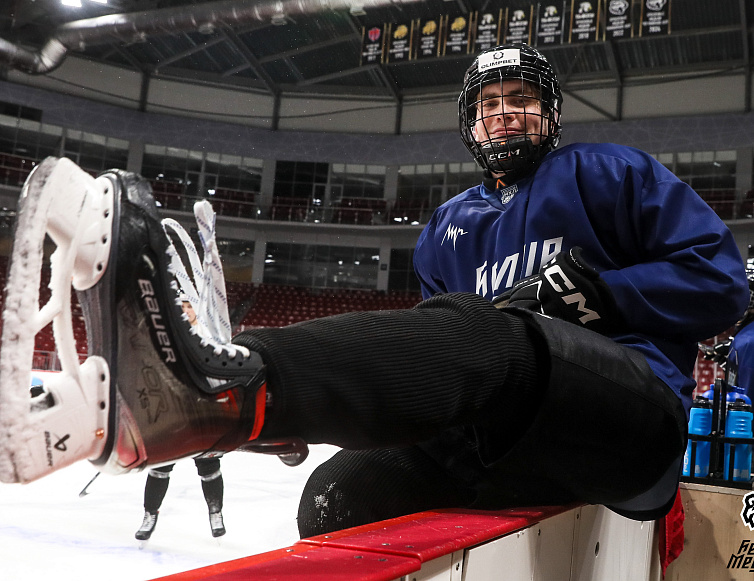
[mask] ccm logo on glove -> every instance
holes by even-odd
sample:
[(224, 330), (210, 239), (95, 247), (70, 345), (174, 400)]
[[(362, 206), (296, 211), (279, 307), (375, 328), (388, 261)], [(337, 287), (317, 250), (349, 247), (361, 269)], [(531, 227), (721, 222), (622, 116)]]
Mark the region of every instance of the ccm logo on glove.
[[(588, 322), (602, 318), (597, 312), (586, 307), (586, 299), (583, 294), (576, 289), (576, 287), (558, 263), (551, 266), (546, 266), (542, 272), (542, 274), (555, 292), (562, 294), (571, 291), (577, 291), (560, 297), (567, 304), (576, 304), (579, 313), (584, 313), (583, 316), (578, 317), (579, 322), (584, 325)], [(559, 279), (563, 286), (557, 283)]]
[(561, 252), (541, 268), (539, 273), (518, 281), (512, 288), (493, 300), (494, 304), (501, 308), (508, 305), (532, 310), (576, 324), (601, 333), (609, 332), (619, 324), (620, 319), (615, 301), (609, 288), (599, 277), (597, 272), (582, 259), (580, 247), (575, 247), (568, 251)]

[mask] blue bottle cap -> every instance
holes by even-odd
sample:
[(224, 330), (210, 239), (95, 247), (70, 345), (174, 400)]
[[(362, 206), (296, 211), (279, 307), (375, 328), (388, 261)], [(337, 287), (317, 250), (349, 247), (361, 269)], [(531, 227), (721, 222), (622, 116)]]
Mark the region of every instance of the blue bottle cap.
[(733, 402), (736, 402), (740, 400), (744, 402), (745, 404), (750, 405), (752, 404), (750, 397), (738, 391), (732, 391), (727, 393), (726, 400), (729, 405)]

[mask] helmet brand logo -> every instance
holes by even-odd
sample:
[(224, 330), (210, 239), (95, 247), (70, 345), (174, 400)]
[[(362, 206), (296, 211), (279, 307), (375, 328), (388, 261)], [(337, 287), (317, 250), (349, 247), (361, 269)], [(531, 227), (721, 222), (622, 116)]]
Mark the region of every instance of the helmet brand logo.
[(481, 73), (492, 69), (510, 66), (520, 66), (520, 49), (503, 49), (501, 50), (491, 51), (487, 53), (480, 54), (478, 58), (478, 72)]

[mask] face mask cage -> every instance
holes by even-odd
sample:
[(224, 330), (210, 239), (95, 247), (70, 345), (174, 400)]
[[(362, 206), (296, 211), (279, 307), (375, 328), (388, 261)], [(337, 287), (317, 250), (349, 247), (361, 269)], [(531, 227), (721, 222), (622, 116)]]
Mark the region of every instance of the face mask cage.
[[(534, 168), (545, 154), (557, 146), (560, 136), (560, 92), (555, 78), (548, 65), (536, 61), (532, 64), (522, 58), (521, 66), (500, 69), (479, 74), (473, 69), (469, 72), (459, 99), (459, 123), (462, 140), (482, 168), (493, 173), (502, 173), (515, 179)], [(542, 74), (542, 69), (546, 65), (548, 74)]]
[(471, 133), (479, 147), (483, 149), (490, 148), (493, 143), (513, 142), (518, 143), (529, 141), (535, 146), (544, 143), (549, 137), (550, 113), (540, 99), (540, 90), (522, 79), (518, 81), (504, 81), (501, 76), (497, 81), (485, 85), (479, 84), (474, 87), (477, 96), (468, 109), (474, 117), (469, 120)]

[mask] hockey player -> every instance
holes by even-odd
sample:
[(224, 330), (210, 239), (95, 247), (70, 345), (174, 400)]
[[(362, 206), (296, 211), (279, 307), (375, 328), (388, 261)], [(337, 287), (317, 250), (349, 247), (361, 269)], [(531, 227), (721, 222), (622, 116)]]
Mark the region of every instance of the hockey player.
[[(198, 458), (194, 460), (201, 483), (203, 493), (208, 509), (211, 532), (213, 537), (222, 536), (226, 533), (222, 513), (224, 486), (219, 456), (208, 458)], [(144, 514), (142, 524), (135, 534), (135, 538), (139, 540), (149, 540), (156, 526), (160, 508), (168, 489), (170, 476), (175, 464), (169, 464), (164, 466), (153, 468), (149, 470), (144, 492)], [(181, 295), (181, 306), (186, 319), (191, 326), (196, 326), (198, 322), (196, 312), (186, 295)]]
[[(208, 507), (211, 532), (213, 537), (220, 537), (226, 533), (222, 515), (222, 510), (224, 486), (219, 457), (215, 458), (202, 457), (194, 460), (201, 483), (203, 494)], [(167, 465), (155, 468), (149, 470), (144, 492), (144, 514), (142, 524), (135, 534), (135, 538), (139, 540), (149, 540), (156, 526), (160, 508), (166, 494), (174, 464)]]
[[(37, 421), (15, 397), (0, 398), (0, 476), (9, 481), (34, 478), (83, 457), (114, 473), (210, 452), (271, 446), (296, 439), (345, 448), (315, 471), (303, 491), (299, 512), (299, 534), (307, 536), (431, 508), (466, 507), (485, 509), (578, 501), (605, 505), (635, 519), (659, 518), (672, 506), (678, 487), (697, 342), (730, 327), (744, 309), (748, 296), (742, 259), (728, 228), (688, 186), (643, 152), (615, 145), (572, 145), (559, 150), (561, 93), (554, 72), (541, 54), (527, 46), (507, 45), (480, 54), (468, 71), (459, 101), (462, 138), (485, 171), (485, 181), (439, 208), (418, 243), (415, 265), (427, 299), (410, 310), (350, 313), (278, 328), (243, 331), (229, 345), (211, 342), (191, 333), (175, 302), (172, 259), (148, 185), (133, 174), (111, 171), (96, 182), (61, 159), (45, 161), (32, 175), (22, 197), (11, 267), (0, 357), (0, 390), (11, 389), (25, 369), (25, 342), (8, 329), (28, 308), (21, 283), (38, 259), (25, 229), (36, 232), (39, 207), (51, 221), (46, 228), (60, 248), (76, 251), (57, 280), (74, 281), (91, 336), (92, 356), (78, 368), (78, 381), (62, 376), (58, 390), (83, 395), (65, 402)], [(70, 224), (103, 209), (107, 233), (87, 236)], [(68, 434), (66, 451), (45, 445), (42, 425), (48, 434)], [(31, 417), (22, 428), (34, 437), (12, 440), (22, 429), (13, 419), (21, 413)], [(46, 211), (77, 207), (70, 200), (86, 189), (81, 210)], [(105, 412), (88, 393), (104, 393)], [(73, 404), (81, 410), (74, 425), (69, 419)]]

